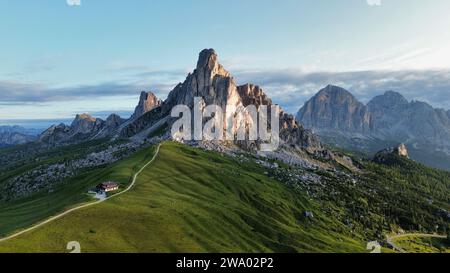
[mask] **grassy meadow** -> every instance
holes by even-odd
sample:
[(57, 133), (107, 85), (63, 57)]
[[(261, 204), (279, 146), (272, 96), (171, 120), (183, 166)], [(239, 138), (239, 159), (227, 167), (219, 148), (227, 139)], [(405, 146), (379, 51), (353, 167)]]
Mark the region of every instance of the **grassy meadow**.
[(120, 183), (123, 190), (131, 181), (132, 176), (138, 169), (151, 159), (155, 151), (154, 147), (148, 149), (141, 151), (129, 158), (122, 160), (104, 168), (99, 168), (86, 171), (66, 181), (57, 188), (52, 193), (42, 192), (27, 198), (18, 200), (14, 202), (0, 203), (0, 238), (8, 235), (14, 232), (46, 219), (63, 211), (79, 204), (94, 201), (92, 197), (86, 192), (101, 182), (112, 180)]
[[(0, 244), (0, 252), (68, 252), (65, 247), (69, 241), (79, 241), (82, 252), (367, 252), (366, 243), (355, 235), (347, 234), (342, 224), (322, 215), (314, 203), (304, 195), (265, 175), (261, 167), (250, 161), (240, 162), (217, 153), (204, 151), (167, 141), (162, 146), (157, 159), (139, 175), (135, 187), (126, 193), (99, 204), (73, 212), (46, 225)], [(88, 174), (60, 193), (60, 199), (51, 198), (52, 202), (61, 202), (60, 210), (67, 208), (67, 199), (82, 201), (88, 201), (79, 190), (94, 185), (99, 179), (110, 178), (126, 183), (131, 179), (131, 175), (136, 168), (150, 159), (152, 151), (142, 151), (134, 156), (102, 170)], [(21, 208), (19, 204), (7, 210), (0, 208), (0, 219), (11, 221), (1, 231), (7, 233), (17, 228), (17, 222), (10, 219)], [(31, 205), (24, 204), (24, 215), (30, 215), (41, 210)], [(303, 216), (306, 210), (314, 212), (314, 218), (310, 219)], [(44, 196), (38, 202), (42, 206), (51, 201)]]

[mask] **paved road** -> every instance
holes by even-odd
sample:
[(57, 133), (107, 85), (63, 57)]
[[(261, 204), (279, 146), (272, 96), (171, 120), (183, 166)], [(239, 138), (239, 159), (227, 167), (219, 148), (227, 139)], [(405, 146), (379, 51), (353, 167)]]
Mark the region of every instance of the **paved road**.
[(413, 233), (411, 234), (404, 234), (391, 236), (387, 236), (387, 243), (395, 250), (401, 253), (407, 253), (407, 251), (406, 251), (394, 243), (392, 240), (395, 239), (412, 236), (414, 237), (418, 237), (439, 238), (447, 238), (447, 236), (440, 235), (434, 234), (425, 234), (417, 233)]
[(134, 174), (133, 179), (130, 185), (123, 191), (111, 196), (101, 200), (76, 207), (68, 210), (62, 213), (52, 217), (46, 220), (31, 227), (26, 229), (4, 238), (0, 239), (0, 242), (3, 242), (21, 235), (25, 233), (29, 232), (51, 222), (52, 222), (70, 213), (87, 207), (94, 206), (125, 193), (132, 189), (136, 182), (137, 178), (142, 171), (155, 160), (159, 152), (161, 144), (159, 144), (152, 159), (143, 166), (139, 171)]

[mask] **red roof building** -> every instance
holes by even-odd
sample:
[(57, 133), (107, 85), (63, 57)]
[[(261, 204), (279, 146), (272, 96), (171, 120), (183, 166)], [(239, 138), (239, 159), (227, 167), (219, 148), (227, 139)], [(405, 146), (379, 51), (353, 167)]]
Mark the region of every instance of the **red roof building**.
[(114, 191), (119, 189), (119, 185), (117, 183), (113, 182), (102, 182), (104, 183), (100, 183), (96, 188), (101, 191), (108, 192)]

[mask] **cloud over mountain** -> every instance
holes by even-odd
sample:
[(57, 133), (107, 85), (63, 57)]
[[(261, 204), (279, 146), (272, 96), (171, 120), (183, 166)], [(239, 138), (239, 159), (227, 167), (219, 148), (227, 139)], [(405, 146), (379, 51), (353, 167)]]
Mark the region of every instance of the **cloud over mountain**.
[(419, 100), (427, 102), (436, 107), (441, 107), (446, 109), (450, 109), (450, 70), (398, 71), (369, 71), (347, 72), (323, 72), (307, 73), (297, 70), (287, 70), (267, 71), (242, 71), (235, 73), (239, 79), (240, 83), (249, 81), (257, 83), (263, 87), (274, 99), (274, 101), (284, 106), (288, 111), (295, 112), (311, 97), (319, 90), (329, 84), (341, 86), (349, 90), (361, 101), (366, 102), (370, 100), (374, 96), (382, 94), (386, 91), (391, 90), (402, 93), (409, 100)]
[[(419, 100), (427, 102), (436, 107), (450, 109), (450, 70), (442, 70), (380, 71), (335, 72), (319, 72), (307, 73), (297, 69), (284, 69), (280, 70), (241, 70), (233, 71), (239, 84), (254, 83), (259, 85), (279, 104), (289, 112), (294, 113), (311, 97), (319, 90), (329, 84), (341, 86), (349, 90), (362, 102), (366, 102), (371, 98), (388, 90), (393, 90), (401, 93), (409, 100)], [(144, 71), (135, 71), (134, 80), (115, 83), (111, 82), (97, 84), (66, 87), (53, 88), (40, 84), (26, 84), (8, 81), (0, 81), (0, 104), (4, 106), (10, 104), (29, 104), (45, 102), (64, 101), (83, 98), (126, 96), (136, 96), (141, 90), (152, 90), (159, 98), (165, 98), (168, 93), (186, 74), (183, 70)]]

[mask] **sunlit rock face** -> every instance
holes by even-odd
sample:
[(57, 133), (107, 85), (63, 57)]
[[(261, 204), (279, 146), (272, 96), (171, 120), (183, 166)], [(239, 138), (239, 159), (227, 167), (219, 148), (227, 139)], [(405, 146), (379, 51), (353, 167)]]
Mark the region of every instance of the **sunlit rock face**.
[(302, 124), (308, 128), (320, 128), (346, 130), (350, 132), (365, 133), (370, 131), (371, 121), (371, 116), (367, 106), (358, 101), (351, 93), (340, 87), (329, 85), (320, 91), (301, 108), (297, 115)]
[[(202, 101), (201, 109), (212, 104), (220, 106), (224, 111), (231, 106), (237, 109), (254, 105), (258, 110), (261, 105), (268, 106), (269, 111), (273, 105), (272, 101), (259, 86), (251, 84), (246, 84), (241, 86), (237, 86), (231, 74), (219, 63), (217, 53), (212, 49), (206, 49), (200, 52), (196, 68), (193, 72), (189, 74), (184, 82), (177, 85), (169, 94), (167, 100), (162, 104), (163, 112), (169, 113), (174, 105), (186, 105), (193, 109), (195, 97), (200, 97)], [(279, 107), (280, 129), (280, 139), (282, 143), (303, 148), (307, 148), (311, 150), (320, 149), (321, 145), (317, 137), (310, 131), (303, 128), (296, 120), (294, 116), (287, 114)], [(242, 116), (237, 116), (230, 125), (228, 120), (224, 118), (224, 131), (231, 128), (233, 132), (237, 131), (239, 127), (245, 124), (256, 126), (257, 122), (251, 115), (244, 111)], [(255, 147), (254, 142), (250, 141), (241, 141), (239, 144), (246, 147)], [(271, 114), (268, 110), (268, 123), (270, 128), (270, 120)]]
[[(163, 126), (170, 129), (175, 119), (170, 117), (173, 107), (180, 105), (188, 106), (192, 111), (194, 107), (194, 98), (198, 99), (197, 105), (201, 114), (209, 105), (217, 105), (223, 113), (223, 139), (228, 142), (236, 140), (239, 129), (245, 128), (247, 134), (250, 128), (258, 128), (258, 118), (253, 115), (249, 109), (253, 107), (259, 112), (262, 106), (267, 106), (267, 125), (269, 133), (274, 128), (274, 133), (276, 128), (271, 119), (273, 114), (274, 118), (279, 118), (279, 138), (281, 146), (286, 145), (292, 148), (305, 149), (312, 152), (323, 148), (316, 135), (299, 124), (294, 116), (287, 114), (279, 107), (275, 108), (277, 112), (272, 112), (272, 106), (276, 106), (259, 86), (251, 84), (237, 86), (231, 74), (219, 63), (217, 53), (212, 49), (205, 49), (200, 52), (196, 67), (193, 72), (188, 74), (184, 82), (178, 84), (169, 94), (166, 100), (162, 103), (153, 92), (142, 92), (138, 103), (133, 114), (130, 119), (124, 120), (116, 115), (109, 116), (106, 121), (85, 114), (77, 115), (71, 126), (59, 125), (48, 129), (40, 139), (45, 142), (65, 142), (75, 139), (89, 140), (110, 137), (114, 139), (121, 138), (131, 138), (141, 140), (145, 139), (153, 130), (155, 126)], [(246, 139), (234, 142), (243, 148), (250, 149), (257, 148), (261, 143), (260, 138), (256, 141), (248, 138), (248, 133)], [(202, 123), (209, 121), (213, 116), (203, 118)], [(233, 113), (228, 117), (226, 113)]]
[(148, 92), (142, 91), (140, 97), (139, 102), (135, 109), (133, 116), (132, 114), (132, 119), (136, 119), (148, 112), (160, 106), (162, 102), (157, 97), (153, 92)]

